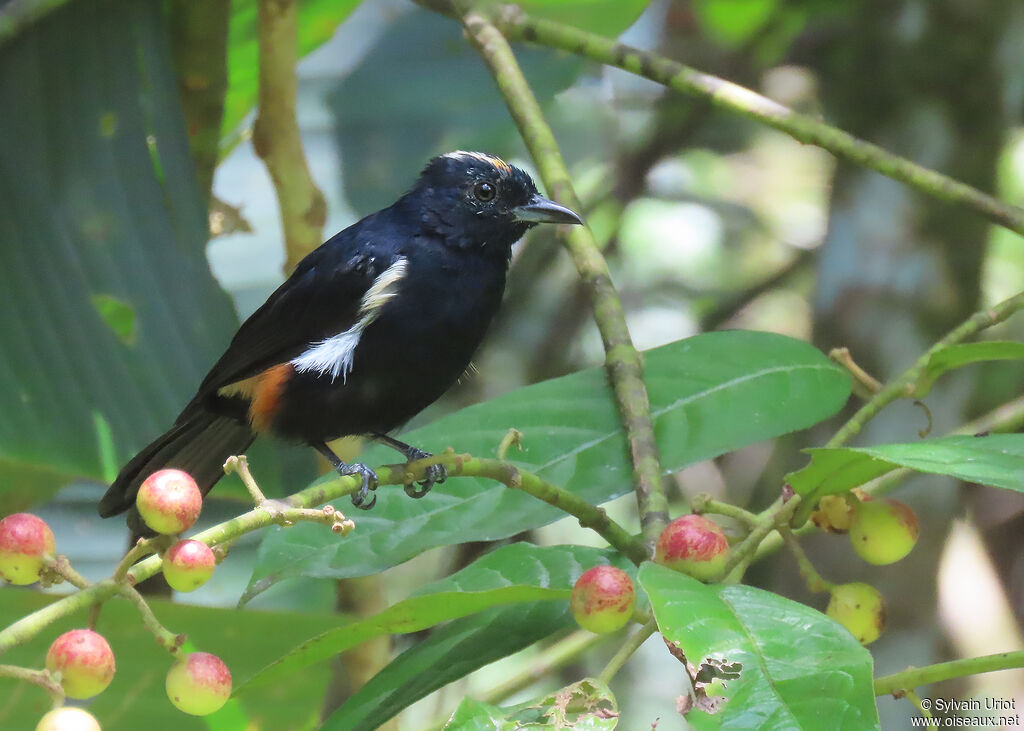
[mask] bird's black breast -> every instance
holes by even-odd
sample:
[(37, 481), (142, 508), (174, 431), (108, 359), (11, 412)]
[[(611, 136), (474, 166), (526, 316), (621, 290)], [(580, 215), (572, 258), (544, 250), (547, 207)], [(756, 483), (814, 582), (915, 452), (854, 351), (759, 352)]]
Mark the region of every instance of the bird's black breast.
[(411, 238), (395, 252), (407, 260), (407, 271), (397, 287), (397, 293), (381, 309), (378, 317), (361, 333), (353, 354), (351, 371), (339, 377), (313, 372), (295, 372), (287, 383), (280, 413), (275, 416), (273, 430), (282, 436), (312, 441), (354, 434), (392, 431), (441, 396), (466, 370), (500, 304), (505, 282), (507, 255), (495, 256), (484, 247), (476, 250), (453, 249), (437, 239), (420, 235)]

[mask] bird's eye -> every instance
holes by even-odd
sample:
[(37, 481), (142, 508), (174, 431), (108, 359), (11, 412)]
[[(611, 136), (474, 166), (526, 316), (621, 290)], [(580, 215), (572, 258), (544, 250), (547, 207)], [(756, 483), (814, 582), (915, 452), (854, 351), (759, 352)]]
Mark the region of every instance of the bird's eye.
[(481, 181), (476, 184), (473, 189), (473, 193), (476, 199), (482, 202), (488, 202), (494, 199), (496, 193), (496, 189), (494, 185), (485, 181)]

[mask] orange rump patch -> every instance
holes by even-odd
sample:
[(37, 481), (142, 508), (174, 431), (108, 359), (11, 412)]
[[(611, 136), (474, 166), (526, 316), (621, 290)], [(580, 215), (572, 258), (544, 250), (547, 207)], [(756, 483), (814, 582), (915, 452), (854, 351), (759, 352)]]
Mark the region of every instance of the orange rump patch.
[(294, 372), (294, 368), (289, 362), (271, 367), (243, 383), (242, 390), (247, 390), (250, 399), (249, 416), (251, 424), (256, 431), (265, 431), (269, 429), (281, 406), (281, 397), (287, 382)]

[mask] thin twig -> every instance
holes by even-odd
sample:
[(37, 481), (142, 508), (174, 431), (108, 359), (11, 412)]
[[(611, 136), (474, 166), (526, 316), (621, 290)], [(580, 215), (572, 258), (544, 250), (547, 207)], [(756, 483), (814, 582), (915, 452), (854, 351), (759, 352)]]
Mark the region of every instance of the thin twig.
[(903, 671), (877, 678), (874, 684), (875, 695), (877, 696), (912, 690), (919, 687), (955, 678), (1008, 669), (1024, 668), (1024, 651), (1013, 651), (940, 663), (918, 668), (909, 668)]
[(656, 621), (653, 617), (640, 628), (631, 634), (607, 664), (598, 676), (598, 680), (607, 685), (614, 676), (643, 643), (658, 629)]

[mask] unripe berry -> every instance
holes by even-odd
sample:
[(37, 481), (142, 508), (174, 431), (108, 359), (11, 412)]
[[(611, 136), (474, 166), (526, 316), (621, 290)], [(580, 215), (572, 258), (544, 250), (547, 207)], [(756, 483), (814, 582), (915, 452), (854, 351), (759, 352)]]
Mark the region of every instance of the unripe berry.
[(817, 527), (828, 532), (840, 534), (849, 532), (852, 515), (852, 510), (844, 495), (826, 495), (820, 499), (817, 509), (811, 513), (810, 519)]
[(919, 523), (917, 517), (909, 506), (899, 501), (891, 499), (878, 499), (859, 503), (855, 508), (851, 522), (849, 536), (854, 549), (865, 561), (878, 565), (890, 564), (903, 558), (913, 549), (919, 535)]
[(178, 709), (188, 714), (200, 716), (211, 714), (220, 709), (230, 697), (232, 686), (231, 674), (226, 665), (215, 655), (203, 652), (194, 652), (175, 663), (167, 674), (165, 686), (168, 697)]
[(55, 540), (52, 531), (44, 521), (36, 516), (26, 513), (16, 513), (0, 519), (0, 578), (14, 585), (27, 585), (38, 581), (44, 565), (44, 557), (55, 555)]
[(831, 598), (826, 611), (827, 616), (842, 624), (856, 639), (866, 646), (878, 638), (884, 629), (886, 620), (886, 610), (884, 598), (873, 586), (860, 582), (854, 582), (833, 587)]
[(92, 715), (83, 709), (69, 706), (65, 706), (50, 711), (42, 717), (36, 727), (34, 731), (101, 731), (100, 725)]
[(192, 526), (198, 517), (202, 506), (202, 495), (196, 483), (188, 473), (175, 469), (163, 469), (152, 474), (141, 484), (136, 500), (136, 505), (140, 515), (148, 527), (158, 533), (168, 535), (179, 534)]
[(176, 542), (165, 554), (163, 560), (163, 573), (168, 584), (174, 589), (181, 592), (190, 592), (205, 584), (213, 574), (216, 564), (216, 558), (211, 548), (202, 542), (190, 539)]
[(718, 575), (726, 565), (730, 551), (726, 536), (717, 524), (705, 517), (691, 514), (682, 516), (672, 521), (664, 530), (659, 537), (656, 548), (655, 561), (671, 569), (682, 572), (701, 580), (708, 580)]
[(100, 693), (110, 684), (115, 672), (115, 661), (111, 648), (103, 636), (91, 630), (85, 629), (76, 629), (63, 634), (54, 641), (47, 652), (46, 667), (50, 672), (61, 672), (61, 686), (68, 697), (79, 699), (89, 698)]
[(601, 565), (589, 569), (578, 578), (571, 593), (570, 608), (577, 622), (582, 628), (598, 634), (611, 633), (625, 626), (631, 618), (636, 601), (636, 594), (632, 581), (627, 573), (613, 566)]

